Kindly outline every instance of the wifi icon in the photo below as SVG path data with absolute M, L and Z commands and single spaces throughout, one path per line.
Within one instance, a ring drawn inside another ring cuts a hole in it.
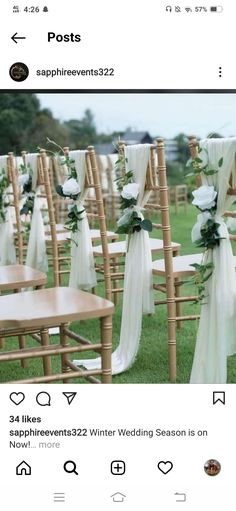
M 186 7 L 185 10 L 187 13 L 192 12 L 192 9 L 190 7 Z

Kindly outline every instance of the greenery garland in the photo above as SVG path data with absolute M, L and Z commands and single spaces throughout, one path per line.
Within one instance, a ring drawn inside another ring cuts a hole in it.
M 66 166 L 68 170 L 68 176 L 66 182 L 62 185 L 56 185 L 55 189 L 58 195 L 66 199 L 71 199 L 75 202 L 79 199 L 81 193 L 80 188 L 78 182 L 78 178 L 77 171 L 75 167 L 75 160 L 64 154 L 63 148 L 53 141 L 48 138 L 46 142 L 56 146 L 60 151 L 52 153 L 55 158 L 60 159 L 60 166 Z M 65 228 L 73 233 L 78 232 L 78 222 L 83 221 L 85 209 L 79 210 L 77 204 L 75 203 L 72 205 L 69 205 L 68 210 L 68 219 L 65 223 Z M 70 188 L 71 183 L 71 192 L 65 192 L 65 186 L 67 183 L 67 188 Z M 76 193 L 73 193 L 73 187 L 74 189 Z M 76 242 L 71 238 L 72 241 Z M 63 157 L 61 160 L 61 155 Z
M 202 208 L 196 205 L 196 206 L 201 213 L 208 212 L 210 217 L 201 225 L 200 232 L 201 237 L 193 243 L 198 247 L 203 247 L 204 249 L 203 256 L 201 264 L 197 263 L 190 265 L 195 268 L 196 272 L 190 281 L 196 286 L 197 292 L 197 297 L 196 302 L 203 304 L 203 300 L 206 298 L 205 291 L 205 287 L 207 282 L 213 274 L 214 268 L 213 262 L 203 263 L 204 259 L 208 259 L 207 254 L 220 244 L 221 237 L 219 231 L 220 224 L 215 220 L 215 216 L 217 208 L 217 201 L 218 195 L 215 189 L 215 194 L 214 205 L 211 207 Z M 188 177 L 195 176 L 203 173 L 206 177 L 216 174 L 223 165 L 223 157 L 220 158 L 218 162 L 218 168 L 214 169 L 209 166 L 208 159 L 208 151 L 204 148 L 199 148 L 199 152 L 203 156 L 201 157 L 192 158 L 187 164 L 187 168 L 191 167 L 193 171 L 185 176 Z
M 4 169 L 0 169 L 0 223 L 1 223 L 5 222 L 6 218 L 6 209 L 9 204 L 8 197 L 7 199 L 6 193 L 6 189 L 7 189 L 9 185 L 9 181 L 6 174 Z
M 122 175 L 127 159 L 120 155 L 115 164 L 115 171 L 118 176 L 116 179 L 118 191 L 120 192 L 120 208 L 123 214 L 121 218 L 118 221 L 118 227 L 116 232 L 119 234 L 126 234 L 130 237 L 134 232 L 140 232 L 142 229 L 151 232 L 152 230 L 152 222 L 148 219 L 142 219 L 139 214 L 135 207 L 138 201 L 138 194 L 128 193 L 129 199 L 125 195 L 124 190 L 127 185 L 136 185 L 138 191 L 138 185 L 134 182 L 133 177 L 133 171 L 129 171 Z
M 21 164 L 19 168 L 20 168 L 21 172 L 21 176 L 19 178 L 22 176 L 28 176 L 28 180 L 26 180 L 23 184 L 22 194 L 24 198 L 24 202 L 22 207 L 20 211 L 20 215 L 24 215 L 33 214 L 34 205 L 35 197 L 35 192 L 32 188 L 32 180 L 33 172 L 31 167 L 30 164 Z

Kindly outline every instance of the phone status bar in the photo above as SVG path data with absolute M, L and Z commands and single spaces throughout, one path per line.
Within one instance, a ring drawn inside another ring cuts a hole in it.
M 166 5 L 165 7 L 165 11 L 169 13 L 203 13 L 201 14 L 208 13 L 222 13 L 223 11 L 223 6 L 219 5 L 207 6 L 191 6 L 193 7 L 188 6 L 170 5 Z

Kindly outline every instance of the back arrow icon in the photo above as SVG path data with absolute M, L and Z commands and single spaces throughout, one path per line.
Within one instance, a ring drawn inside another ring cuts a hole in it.
M 17 36 L 17 32 L 10 38 L 17 44 L 18 43 L 17 39 L 26 39 L 26 37 L 23 37 Z

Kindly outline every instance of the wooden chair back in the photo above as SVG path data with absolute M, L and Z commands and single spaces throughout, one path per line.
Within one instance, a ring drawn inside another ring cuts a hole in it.
M 100 179 L 96 156 L 93 146 L 89 146 L 86 153 L 86 171 L 85 184 L 86 188 L 94 188 L 97 207 L 98 217 L 102 248 L 102 254 L 104 265 L 105 295 L 108 300 L 111 300 L 111 287 L 110 266 L 108 250 L 107 234 L 103 200 Z M 40 163 L 42 167 L 44 179 L 44 183 L 48 206 L 49 221 L 51 230 L 54 273 L 54 285 L 59 287 L 59 277 L 60 273 L 59 266 L 59 259 L 57 239 L 55 216 L 55 206 L 54 208 L 48 165 L 46 151 L 41 148 L 40 155 Z M 65 155 L 69 155 L 69 148 L 65 146 L 64 151 Z
M 190 136 L 189 139 L 189 147 L 191 156 L 193 159 L 197 158 L 199 154 L 198 150 L 199 146 L 199 143 L 196 137 L 192 136 Z M 233 187 L 232 182 L 232 177 L 231 175 L 229 182 L 229 186 L 227 194 L 230 195 L 236 195 L 236 188 Z M 196 180 L 196 184 L 197 186 L 201 186 L 202 182 L 200 174 L 197 174 Z M 225 216 L 230 216 L 229 214 Z M 236 159 L 236 154 L 235 157 Z M 231 212 L 226 212 L 229 213 Z
M 20 210 L 20 192 L 18 184 L 18 171 L 16 167 L 16 161 L 13 152 L 8 152 L 8 176 L 9 180 L 12 185 L 13 199 L 13 203 L 15 211 L 16 227 L 16 235 L 15 233 L 16 247 L 17 259 L 19 264 L 23 264 L 24 260 L 24 244 L 22 223 L 21 219 Z
M 145 190 L 159 190 L 158 179 L 158 174 L 156 164 L 156 156 L 157 146 L 153 143 L 150 148 L 150 158 L 147 166 L 146 179 L 145 186 Z M 120 156 L 124 157 L 124 154 L 125 144 L 122 140 L 118 145 L 118 152 Z M 124 165 L 122 169 L 121 167 L 121 172 L 125 175 L 125 169 Z
M 8 159 L 9 177 L 12 187 L 14 202 L 16 222 L 16 236 L 15 234 L 16 242 L 17 256 L 19 264 L 24 264 L 25 257 L 27 250 L 27 245 L 24 239 L 24 228 L 22 224 L 22 219 L 20 213 L 20 206 L 21 192 L 20 188 L 18 184 L 18 178 L 20 174 L 16 165 L 16 158 L 11 151 L 8 155 Z M 43 186 L 44 182 L 42 167 L 40 164 L 40 156 L 41 155 L 37 154 L 38 161 L 37 170 L 37 174 L 36 187 Z M 22 164 L 26 165 L 27 160 L 26 156 L 27 152 L 22 150 L 21 154 L 22 160 Z M 44 197 L 44 195 L 40 195 L 40 197 Z

